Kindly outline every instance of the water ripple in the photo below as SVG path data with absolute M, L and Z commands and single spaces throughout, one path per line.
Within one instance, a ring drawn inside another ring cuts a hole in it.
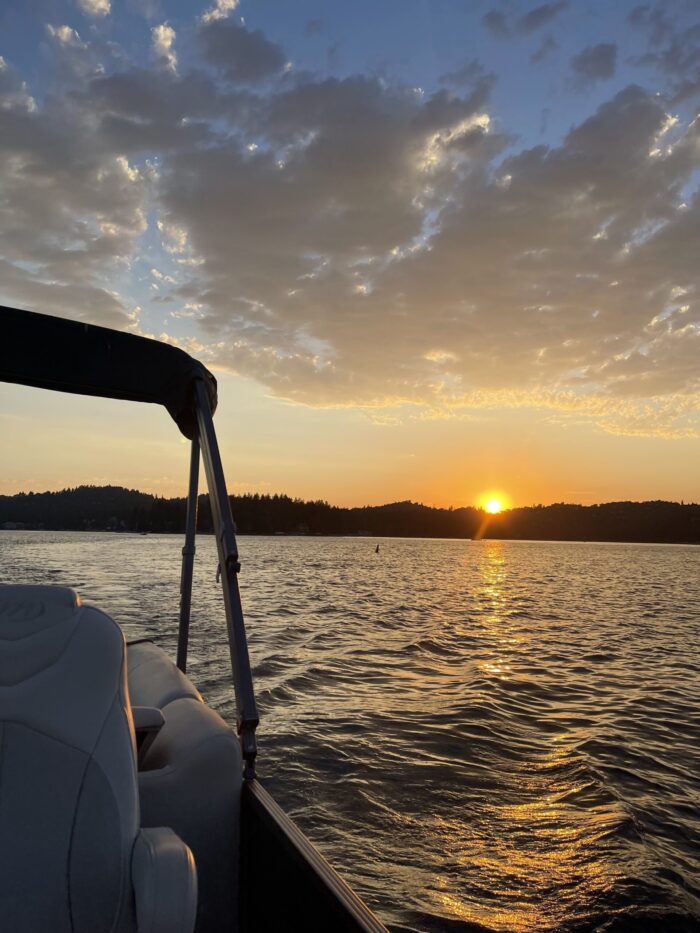
M 273 793 L 365 898 L 396 931 L 691 931 L 700 927 L 700 550 L 684 547 L 480 541 L 472 542 L 386 539 L 375 555 L 376 539 L 242 538 L 242 584 L 261 718 L 259 771 Z M 180 540 L 164 536 L 1 532 L 1 576 L 8 581 L 67 583 L 114 615 L 130 635 L 155 635 L 166 650 L 175 650 Z M 204 539 L 197 552 L 190 673 L 211 704 L 230 717 L 234 711 L 213 540 Z

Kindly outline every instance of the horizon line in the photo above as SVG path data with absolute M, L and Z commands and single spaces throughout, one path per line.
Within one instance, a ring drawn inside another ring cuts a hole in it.
M 506 507 L 495 513 L 490 512 L 482 506 L 474 504 L 440 506 L 409 499 L 394 500 L 377 504 L 349 505 L 338 505 L 321 498 L 313 498 L 309 499 L 283 492 L 262 492 L 254 491 L 232 492 L 227 488 L 228 497 L 256 496 L 272 498 L 276 496 L 306 503 L 321 502 L 333 508 L 349 510 L 356 509 L 381 508 L 394 505 L 407 504 L 442 511 L 457 511 L 463 509 L 470 509 L 483 513 L 493 519 L 521 509 L 549 508 L 556 506 L 570 506 L 584 508 L 594 508 L 608 505 L 623 504 L 639 505 L 661 503 L 682 506 L 698 506 L 695 501 L 656 498 L 652 499 L 615 499 L 590 503 L 572 502 L 562 500 L 548 503 L 536 503 Z M 132 487 L 109 483 L 103 484 L 81 483 L 77 485 L 39 491 L 31 490 L 27 491 L 21 490 L 11 493 L 0 493 L 0 498 L 11 498 L 23 495 L 40 495 L 57 494 L 85 488 L 100 489 L 119 489 L 134 493 L 170 500 L 186 499 L 186 494 L 168 496 L 155 492 L 148 492 Z M 208 490 L 199 491 L 199 496 L 208 496 Z

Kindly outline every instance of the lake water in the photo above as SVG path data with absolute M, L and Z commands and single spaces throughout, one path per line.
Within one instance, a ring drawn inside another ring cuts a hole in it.
M 258 772 L 273 794 L 387 924 L 397 929 L 424 931 L 670 931 L 700 930 L 700 548 L 677 546 L 386 539 L 372 539 L 243 537 L 241 585 L 261 716 Z M 0 578 L 4 582 L 50 582 L 70 585 L 117 618 L 129 636 L 148 635 L 175 653 L 181 539 L 93 533 L 0 532 Z M 233 714 L 227 645 L 213 538 L 198 543 L 189 673 L 210 703 L 228 717 Z

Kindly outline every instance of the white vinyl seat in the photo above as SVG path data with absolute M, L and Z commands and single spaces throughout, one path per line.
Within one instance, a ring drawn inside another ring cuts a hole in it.
M 115 622 L 97 609 L 82 605 L 76 592 L 64 587 L 0 585 L 0 929 L 21 933 L 193 933 L 197 903 L 197 877 L 192 852 L 170 828 L 140 829 L 134 733 L 126 676 L 126 655 L 123 634 Z
M 187 697 L 201 701 L 202 697 L 186 675 L 181 672 L 167 657 L 161 648 L 148 639 L 128 643 L 128 678 L 130 694 L 134 705 L 162 709 L 174 700 Z
M 233 731 L 216 712 L 204 703 L 200 694 L 185 675 L 176 667 L 161 648 L 151 642 L 140 641 L 128 645 L 128 671 L 130 695 L 135 706 L 155 707 L 162 712 L 163 724 L 143 757 L 138 777 L 139 781 L 142 826 L 171 826 L 193 851 L 197 864 L 200 898 L 196 933 L 218 933 L 222 930 L 237 931 L 239 922 L 238 890 L 241 798 L 243 769 L 239 740 Z

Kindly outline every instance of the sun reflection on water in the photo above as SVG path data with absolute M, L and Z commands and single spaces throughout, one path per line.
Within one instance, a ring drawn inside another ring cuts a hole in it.
M 503 541 L 480 541 L 479 585 L 474 598 L 474 621 L 480 632 L 478 656 L 473 659 L 472 671 L 477 678 L 488 680 L 486 702 L 499 703 L 507 696 L 522 716 L 514 716 L 510 725 L 513 757 L 501 761 L 490 785 L 472 797 L 469 818 L 457 824 L 437 818 L 432 824 L 436 844 L 452 854 L 453 870 L 436 878 L 430 892 L 438 910 L 448 917 L 499 931 L 520 932 L 557 929 L 572 917 L 577 902 L 599 902 L 622 875 L 598 843 L 625 822 L 624 808 L 612 798 L 589 806 L 586 795 L 598 796 L 599 789 L 577 746 L 590 737 L 586 729 L 568 730 L 560 710 L 546 728 L 550 734 L 547 750 L 543 752 L 541 732 L 530 722 L 524 727 L 521 720 L 532 719 L 531 713 L 541 706 L 543 720 L 555 712 L 544 698 L 546 685 L 522 669 L 523 652 L 537 651 L 532 632 L 519 616 L 509 584 L 509 570 Z M 462 876 L 464 896 L 455 894 L 454 869 Z M 478 759 L 479 749 L 474 741 L 466 755 Z
M 480 611 L 480 621 L 483 628 L 483 645 L 488 647 L 485 656 L 475 659 L 475 666 L 483 676 L 504 679 L 513 676 L 511 660 L 514 653 L 526 639 L 526 635 L 518 625 L 513 624 L 510 615 L 510 597 L 508 587 L 508 571 L 503 542 L 496 540 L 481 542 L 480 583 L 477 592 L 477 598 Z
M 437 820 L 434 829 L 444 838 L 441 843 L 454 857 L 468 892 L 463 898 L 455 895 L 454 878 L 448 875 L 436 878 L 431 894 L 446 916 L 500 931 L 518 933 L 560 929 L 571 917 L 577 903 L 598 904 L 624 874 L 611 859 L 603 857 L 598 843 L 620 826 L 626 816 L 617 802 L 591 810 L 570 805 L 569 799 L 586 790 L 586 781 L 579 766 L 582 761 L 568 741 L 556 742 L 546 759 L 517 767 L 503 775 L 497 792 L 486 794 L 468 822 L 461 824 L 459 838 L 449 838 L 449 827 Z M 507 797 L 507 802 L 495 802 Z

